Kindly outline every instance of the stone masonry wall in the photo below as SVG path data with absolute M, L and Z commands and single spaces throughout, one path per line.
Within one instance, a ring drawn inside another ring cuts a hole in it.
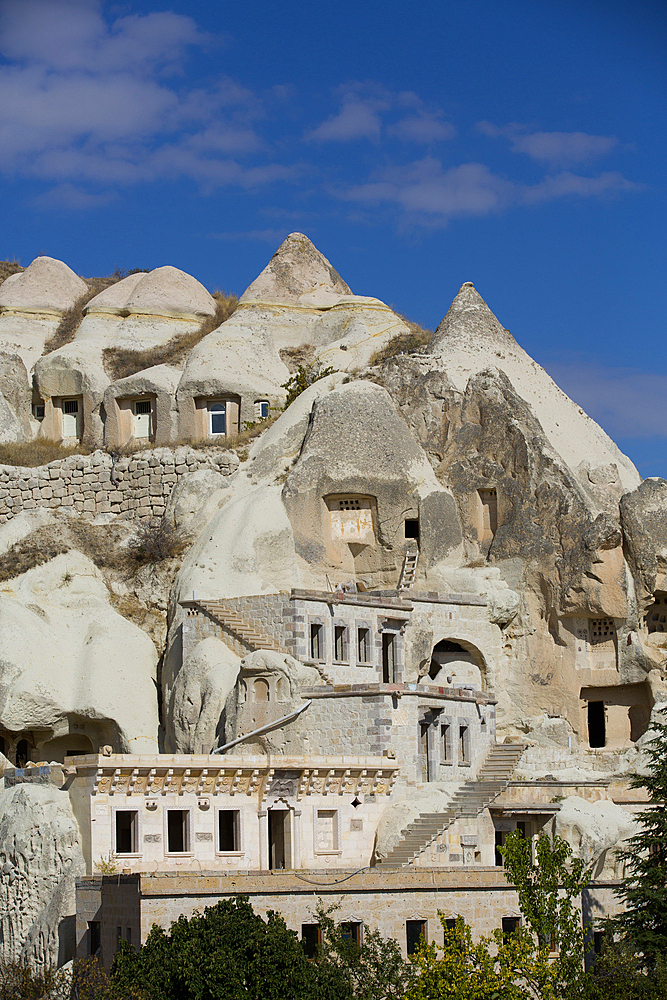
M 218 449 L 196 450 L 185 446 L 174 449 L 162 448 L 139 452 L 129 457 L 115 458 L 103 451 L 97 451 L 87 456 L 75 455 L 35 468 L 0 466 L 0 523 L 4 523 L 20 512 L 38 508 L 63 509 L 92 517 L 104 513 L 117 514 L 124 518 L 148 519 L 161 516 L 174 486 L 183 475 L 202 469 L 212 469 L 223 475 L 230 475 L 239 465 L 236 453 Z

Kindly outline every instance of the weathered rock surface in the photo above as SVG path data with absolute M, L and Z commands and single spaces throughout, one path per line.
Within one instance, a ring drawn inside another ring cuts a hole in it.
M 628 838 L 638 832 L 639 826 L 630 813 L 607 799 L 591 802 L 576 796 L 570 796 L 564 799 L 553 821 L 554 833 L 566 840 L 573 849 L 575 855 L 583 860 L 587 866 L 593 866 L 593 876 L 597 879 L 616 879 L 623 876 L 623 867 L 616 854 Z
M 40 969 L 70 961 L 75 955 L 75 880 L 86 872 L 79 841 L 80 833 L 71 809 L 69 794 L 53 785 L 22 784 L 0 790 L 0 938 L 3 962 L 26 962 Z
M 517 343 L 508 330 L 503 327 L 470 282 L 463 285 L 436 331 L 429 348 L 431 353 L 442 360 L 451 381 L 462 392 L 471 377 L 489 368 L 500 370 L 506 375 L 516 392 L 529 404 L 540 423 L 550 445 L 575 475 L 583 464 L 580 479 L 591 495 L 590 484 L 602 484 L 619 499 L 623 491 L 635 489 L 640 480 L 636 469 L 598 425 L 558 388 L 550 377 Z
M 35 259 L 25 271 L 12 275 L 0 285 L 0 310 L 39 312 L 47 314 L 62 314 L 72 307 L 76 301 L 88 291 L 88 286 L 63 262 L 50 257 L 42 256 Z
M 275 253 L 266 267 L 246 290 L 240 300 L 242 304 L 259 302 L 273 304 L 279 303 L 319 308 L 331 305 L 342 295 L 352 295 L 351 290 L 330 263 L 313 245 L 307 237 L 299 233 L 291 233 Z
M 108 590 L 92 561 L 72 550 L 0 586 L 0 643 L 3 651 L 0 666 L 0 689 L 2 693 L 0 727 L 9 732 L 32 732 L 40 759 L 61 759 L 69 748 L 96 751 L 101 744 L 119 745 L 126 752 L 154 752 L 157 746 L 156 649 L 146 633 L 116 612 L 110 605 Z
M 173 743 L 173 751 L 181 753 L 208 753 L 215 746 L 224 742 L 223 721 L 223 711 L 228 697 L 234 689 L 239 670 L 240 660 L 223 641 L 208 636 L 200 642 L 183 664 L 177 676 L 171 693 L 167 723 L 167 731 Z

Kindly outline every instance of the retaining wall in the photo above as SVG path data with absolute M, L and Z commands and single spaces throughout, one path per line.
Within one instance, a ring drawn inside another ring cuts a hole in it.
M 115 458 L 102 450 L 87 456 L 76 455 L 35 468 L 0 466 L 0 523 L 4 523 L 20 512 L 37 508 L 64 509 L 92 517 L 102 513 L 111 513 L 127 518 L 147 519 L 161 516 L 174 486 L 184 474 L 204 469 L 210 469 L 228 476 L 238 467 L 239 461 L 235 453 L 221 449 L 196 450 L 186 446 L 174 449 L 162 448 L 143 451 L 128 457 Z

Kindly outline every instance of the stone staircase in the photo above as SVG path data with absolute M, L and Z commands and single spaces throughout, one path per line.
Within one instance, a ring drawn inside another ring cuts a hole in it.
M 407 865 L 438 838 L 441 834 L 459 818 L 476 816 L 505 789 L 526 747 L 521 744 L 495 744 L 489 751 L 480 768 L 476 779 L 467 781 L 455 794 L 446 811 L 438 813 L 423 813 L 402 831 L 402 839 L 387 856 L 378 863 L 377 868 L 395 868 Z
M 248 647 L 250 651 L 261 649 L 279 652 L 286 652 L 273 638 L 262 632 L 254 625 L 250 623 L 239 613 L 229 608 L 221 601 L 201 601 L 196 604 L 217 621 L 221 627 L 232 634 L 244 645 Z
M 410 589 L 414 581 L 419 557 L 419 548 L 415 545 L 406 550 L 401 570 L 397 587 L 397 592 L 399 592 Z

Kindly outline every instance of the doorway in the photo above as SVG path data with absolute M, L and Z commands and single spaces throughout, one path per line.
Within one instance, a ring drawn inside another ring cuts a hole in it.
M 268 813 L 268 824 L 269 870 L 276 870 L 285 869 L 291 867 L 290 832 L 291 824 L 289 810 L 270 809 Z
M 606 730 L 605 707 L 603 701 L 588 701 L 588 724 L 589 746 L 592 748 L 603 748 L 606 744 Z
M 78 439 L 81 437 L 80 410 L 80 400 L 77 398 L 62 399 L 62 430 L 63 438 L 74 438 Z

